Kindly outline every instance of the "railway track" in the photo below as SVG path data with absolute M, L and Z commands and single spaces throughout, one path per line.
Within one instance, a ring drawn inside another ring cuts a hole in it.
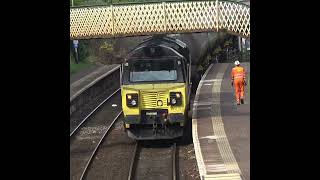
M 82 124 L 86 122 L 98 109 L 103 105 L 111 98 L 120 91 L 120 88 L 118 89 L 105 99 L 95 108 L 78 124 L 73 127 L 70 128 L 70 137 L 72 137 L 72 136 L 79 128 L 80 126 L 81 128 Z
M 121 102 L 121 96 L 118 90 L 111 95 L 107 98 L 101 103 L 73 129 L 71 130 L 70 137 L 70 179 L 75 180 L 84 179 L 87 172 L 90 168 L 91 163 L 105 138 L 110 132 L 112 128 L 122 114 L 121 105 L 114 107 L 110 105 Z
M 93 157 L 94 157 L 98 150 L 101 144 L 105 138 L 106 136 L 109 132 L 111 128 L 115 123 L 116 121 L 122 113 L 122 110 L 112 122 L 110 126 L 108 128 L 104 133 L 102 137 L 98 143 L 96 147 L 92 153 L 89 159 L 86 164 L 86 165 L 81 175 L 80 180 L 84 179 L 88 171 L 88 168 L 92 162 Z
M 178 152 L 175 143 L 165 141 L 164 143 L 155 143 L 136 142 L 127 137 L 126 133 L 119 129 L 122 123 L 116 123 L 122 118 L 121 103 L 121 96 L 118 89 L 101 103 L 74 128 L 70 129 L 70 180 L 95 179 L 117 179 L 140 180 L 149 179 L 174 180 L 179 179 L 179 171 L 180 163 L 177 159 Z M 113 107 L 112 104 L 117 104 L 117 107 Z
M 171 145 L 160 145 L 160 147 L 146 147 L 139 142 L 137 142 L 135 146 L 134 154 L 132 158 L 128 178 L 128 180 L 143 180 L 147 179 L 158 180 L 156 179 L 163 180 L 174 180 L 178 179 L 178 175 L 176 167 L 176 156 L 177 152 L 176 143 L 171 143 Z

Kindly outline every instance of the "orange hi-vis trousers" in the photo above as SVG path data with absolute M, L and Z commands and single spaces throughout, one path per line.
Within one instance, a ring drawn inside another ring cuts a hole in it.
M 232 69 L 231 75 L 233 82 L 235 90 L 235 94 L 237 103 L 241 102 L 240 101 L 240 99 L 244 99 L 244 90 L 245 74 L 245 70 L 244 68 L 240 66 L 237 66 Z
M 242 99 L 244 99 L 244 80 L 242 79 L 236 79 L 234 80 L 235 94 L 237 103 L 241 102 L 240 101 L 240 97 Z

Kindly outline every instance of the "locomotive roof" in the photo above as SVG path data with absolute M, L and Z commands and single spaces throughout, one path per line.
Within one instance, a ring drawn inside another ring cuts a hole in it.
M 143 42 L 139 44 L 136 48 L 140 47 L 145 46 L 157 45 L 164 44 L 170 47 L 175 49 L 176 50 L 180 50 L 177 47 L 178 44 L 179 48 L 187 48 L 186 44 L 180 40 L 178 39 L 177 39 L 162 35 L 157 35 L 159 36 L 153 36 L 147 39 Z
M 133 53 L 137 50 L 141 48 L 155 46 L 163 46 L 174 49 L 176 51 L 180 54 L 184 56 L 189 56 L 185 54 L 190 52 L 189 51 L 186 44 L 183 42 L 177 39 L 169 37 L 162 35 L 156 35 L 158 36 L 153 36 L 147 39 L 143 42 L 138 45 L 132 50 L 127 54 L 129 55 Z M 189 57 L 185 57 L 187 60 L 189 63 Z

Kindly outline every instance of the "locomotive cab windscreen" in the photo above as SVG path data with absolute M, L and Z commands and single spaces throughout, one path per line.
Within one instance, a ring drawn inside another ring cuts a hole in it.
M 182 69 L 183 64 L 181 60 L 176 58 L 164 58 L 160 59 L 136 59 L 132 60 L 128 63 L 125 63 L 124 68 L 124 76 L 126 76 L 124 84 L 141 83 L 145 83 L 150 82 L 155 83 L 178 82 L 185 82 L 185 78 L 183 72 L 183 67 Z

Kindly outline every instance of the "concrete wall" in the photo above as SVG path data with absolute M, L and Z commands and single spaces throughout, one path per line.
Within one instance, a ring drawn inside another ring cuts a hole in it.
M 70 119 L 73 123 L 77 121 L 82 120 L 86 116 L 105 99 L 118 89 L 120 88 L 120 68 L 117 68 L 116 70 L 102 78 L 101 79 L 102 74 L 94 78 L 96 79 L 101 78 L 94 83 L 76 96 L 76 97 L 70 100 Z

